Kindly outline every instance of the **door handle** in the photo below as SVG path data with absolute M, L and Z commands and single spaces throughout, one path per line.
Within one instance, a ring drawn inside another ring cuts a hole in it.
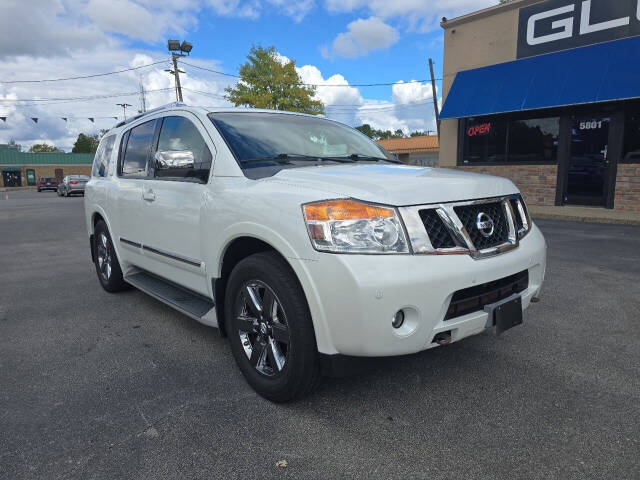
M 151 190 L 145 190 L 143 193 L 143 199 L 151 202 L 155 200 L 156 198 L 154 191 L 150 189 Z

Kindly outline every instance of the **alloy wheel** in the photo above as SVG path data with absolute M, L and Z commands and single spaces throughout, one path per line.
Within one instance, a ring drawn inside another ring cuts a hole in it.
M 290 344 L 289 329 L 285 312 L 280 302 L 272 289 L 262 281 L 256 280 L 251 280 L 244 283 L 238 294 L 235 311 L 235 322 L 243 349 L 250 363 L 257 371 L 266 376 L 272 377 L 280 374 L 286 365 Z
M 101 232 L 98 237 L 97 252 L 97 257 L 98 265 L 100 273 L 104 279 L 108 281 L 111 276 L 112 270 L 112 259 L 111 252 L 109 246 L 109 240 L 107 236 L 104 232 Z

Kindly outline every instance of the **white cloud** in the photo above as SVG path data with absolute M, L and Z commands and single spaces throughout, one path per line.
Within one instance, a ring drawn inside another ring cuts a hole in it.
M 384 49 L 396 43 L 399 37 L 397 30 L 383 22 L 380 18 L 373 17 L 366 19 L 359 19 L 349 23 L 347 27 L 348 31 L 339 34 L 334 40 L 330 48 L 323 48 L 323 56 L 336 56 L 352 58 L 365 55 L 370 52 L 376 50 Z
M 373 15 L 384 19 L 395 18 L 401 18 L 407 21 L 410 29 L 417 28 L 422 31 L 429 31 L 437 28 L 442 16 L 450 18 L 497 4 L 495 0 L 412 0 L 325 0 L 326 7 L 331 12 L 341 12 L 366 11 Z
M 297 22 L 301 21 L 315 6 L 315 0 L 267 0 L 271 5 L 277 8 L 286 15 L 292 18 Z
M 315 6 L 315 0 L 267 0 L 263 1 L 257 0 L 207 0 L 207 4 L 219 15 L 244 18 L 257 19 L 261 14 L 265 6 L 270 6 L 280 13 L 290 17 L 297 22 L 301 21 Z
M 89 0 L 84 12 L 97 26 L 103 30 L 121 34 L 131 38 L 138 38 L 144 41 L 153 42 L 163 39 L 167 33 L 183 33 L 187 27 L 196 24 L 196 19 L 190 11 L 181 10 L 175 6 L 163 6 L 162 3 L 147 6 L 130 0 Z M 195 8 L 195 5 L 183 4 L 183 8 Z

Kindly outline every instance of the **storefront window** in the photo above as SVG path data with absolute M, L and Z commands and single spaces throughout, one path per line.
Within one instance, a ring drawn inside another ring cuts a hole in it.
M 503 162 L 505 159 L 507 123 L 504 120 L 491 118 L 477 118 L 472 120 L 467 120 L 464 135 L 463 163 L 467 164 L 472 163 L 484 163 Z
M 640 162 L 640 114 L 631 114 L 627 116 L 625 124 L 624 142 L 623 151 L 623 162 Z
M 555 163 L 557 159 L 559 132 L 559 117 L 553 117 L 534 119 L 518 119 L 508 120 L 504 118 L 485 117 L 466 120 L 465 124 L 462 164 L 483 163 Z
M 542 163 L 555 162 L 557 159 L 557 154 L 559 131 L 559 117 L 552 117 L 548 118 L 510 121 L 508 135 L 509 140 L 508 157 L 507 162 L 523 162 Z

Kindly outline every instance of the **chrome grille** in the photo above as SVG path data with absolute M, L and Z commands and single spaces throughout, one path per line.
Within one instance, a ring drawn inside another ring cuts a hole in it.
M 423 205 L 399 208 L 411 243 L 413 254 L 467 254 L 477 259 L 499 254 L 517 247 L 520 240 L 530 231 L 531 222 L 520 194 L 508 196 L 468 201 Z
M 493 203 L 473 204 L 454 207 L 454 210 L 468 234 L 473 244 L 477 250 L 482 250 L 500 245 L 508 241 L 509 233 L 509 227 L 502 202 L 491 202 Z M 483 214 L 494 224 L 490 235 L 486 236 L 477 225 L 479 216 Z
M 438 249 L 453 248 L 456 246 L 455 242 L 441 218 L 438 214 L 436 209 L 420 210 L 420 216 L 434 248 Z

